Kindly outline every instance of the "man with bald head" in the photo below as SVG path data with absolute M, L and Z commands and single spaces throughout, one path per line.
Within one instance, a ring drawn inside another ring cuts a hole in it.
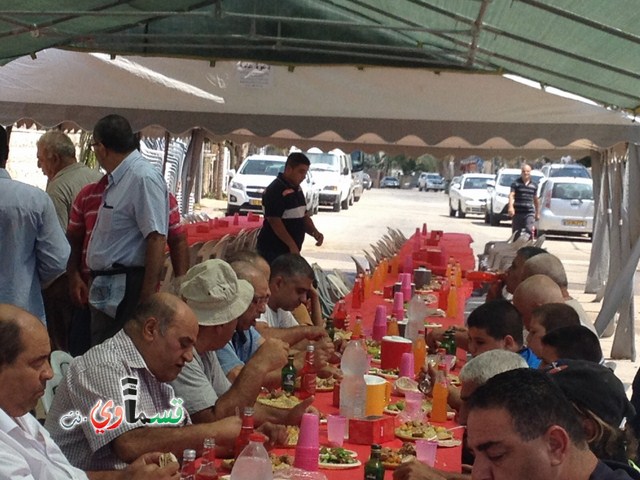
M 200 453 L 205 438 L 215 437 L 218 446 L 231 448 L 240 430 L 240 418 L 233 417 L 207 424 L 191 425 L 191 421 L 169 383 L 177 377 L 186 363 L 193 360 L 193 349 L 198 333 L 198 321 L 193 311 L 183 301 L 168 293 L 156 293 L 137 307 L 134 314 L 117 334 L 73 361 L 58 388 L 45 425 L 71 463 L 78 468 L 100 470 L 121 468 L 143 453 L 151 451 L 171 452 L 180 457 L 184 449 L 194 449 Z M 98 422 L 83 422 L 70 429 L 62 421 L 69 412 L 77 412 Z M 121 419 L 99 426 L 105 417 L 105 408 L 110 420 Z M 117 409 L 122 404 L 125 408 L 126 419 Z M 97 408 L 101 415 L 94 416 Z
M 542 305 L 549 303 L 562 303 L 564 299 L 560 288 L 549 276 L 538 274 L 530 277 L 521 282 L 514 292 L 513 303 L 520 313 L 522 318 L 525 329 L 529 330 L 533 310 Z
M 48 480 L 61 478 L 76 479 L 121 479 L 152 480 L 177 479 L 178 463 L 161 468 L 157 464 L 158 454 L 145 455 L 120 472 L 84 472 L 72 466 L 46 431 L 29 412 L 34 409 L 38 400 L 44 393 L 46 382 L 54 376 L 49 361 L 50 343 L 46 328 L 35 316 L 15 306 L 0 303 L 0 343 L 3 347 L 0 356 L 0 384 L 4 385 L 0 392 L 0 479 L 29 478 L 37 480 Z
M 552 279 L 560 288 L 565 303 L 573 308 L 578 314 L 581 324 L 596 333 L 592 323 L 587 314 L 579 302 L 575 299 L 571 297 L 568 291 L 568 281 L 565 269 L 560 259 L 554 255 L 546 253 L 528 259 L 524 264 L 522 272 L 522 279 L 525 279 L 533 275 L 540 274 L 546 275 Z

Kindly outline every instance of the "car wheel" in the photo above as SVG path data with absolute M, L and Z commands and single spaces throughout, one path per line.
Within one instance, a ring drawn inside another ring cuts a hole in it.
M 484 219 L 484 223 L 486 224 L 490 224 L 490 216 L 489 212 L 485 212 Z
M 341 206 L 343 210 L 348 210 L 349 208 L 349 198 L 348 198 L 341 202 Z
M 461 202 L 459 202 L 458 209 L 458 217 L 460 218 L 464 218 L 466 217 L 466 213 L 463 211 L 462 207 Z
M 314 207 L 313 212 L 314 214 L 318 214 L 319 212 L 319 203 Z
M 349 206 L 353 206 L 354 204 L 354 196 L 353 194 L 349 196 L 348 199 Z
M 494 210 L 490 210 L 490 225 L 493 226 L 500 226 L 500 218 L 492 211 Z
M 338 197 L 336 201 L 333 205 L 333 211 L 336 212 L 340 212 L 341 210 L 341 203 L 339 198 Z
M 456 211 L 455 209 L 451 207 L 451 203 L 449 201 L 449 216 L 451 217 L 455 217 L 456 213 Z

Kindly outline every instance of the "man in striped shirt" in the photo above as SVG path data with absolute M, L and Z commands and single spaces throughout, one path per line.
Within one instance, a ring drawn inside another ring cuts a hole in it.
M 511 184 L 511 189 L 509 197 L 508 214 L 512 219 L 512 232 L 518 232 L 518 236 L 524 230 L 529 236 L 533 236 L 534 222 L 539 219 L 539 202 L 537 194 L 538 184 L 533 181 L 531 177 L 531 166 L 525 163 L 521 167 L 521 177 Z
M 299 254 L 306 234 L 313 236 L 317 246 L 322 245 L 325 236 L 316 229 L 313 221 L 306 210 L 306 201 L 300 186 L 308 171 L 310 164 L 309 160 L 302 152 L 293 152 L 288 156 L 283 173 L 278 174 L 277 178 L 267 187 L 263 194 L 263 204 L 265 221 L 257 240 L 257 251 L 270 263 L 282 254 L 290 253 Z

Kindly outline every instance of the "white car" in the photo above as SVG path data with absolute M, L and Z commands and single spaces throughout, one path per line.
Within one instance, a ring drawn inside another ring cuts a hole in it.
M 449 194 L 449 216 L 454 217 L 457 213 L 460 218 L 464 218 L 468 214 L 485 215 L 487 197 L 488 197 L 487 183 L 495 178 L 493 174 L 487 174 L 469 173 L 461 176 L 454 182 L 450 185 Z
M 593 195 L 592 179 L 588 178 L 566 177 L 549 177 L 540 191 L 540 217 L 537 227 L 539 235 L 547 233 L 578 234 L 586 234 L 591 236 L 593 228 L 594 202 Z
M 486 206 L 485 221 L 493 226 L 498 226 L 502 220 L 508 220 L 508 208 L 510 189 L 513 182 L 521 176 L 521 169 L 513 168 L 503 168 L 498 171 L 495 181 L 490 181 L 488 187 L 489 195 Z M 545 178 L 543 172 L 536 170 L 532 170 L 531 175 L 532 180 L 540 187 L 541 183 Z
M 287 156 L 265 155 L 258 154 L 247 157 L 231 180 L 228 187 L 227 216 L 238 212 L 245 213 L 250 211 L 262 212 L 262 195 L 264 191 L 284 168 Z M 301 185 L 307 204 L 307 211 L 311 214 L 317 213 L 319 206 L 319 193 L 310 171 Z

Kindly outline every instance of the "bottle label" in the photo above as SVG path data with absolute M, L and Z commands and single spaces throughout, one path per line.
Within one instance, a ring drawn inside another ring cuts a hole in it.
M 287 393 L 293 393 L 295 389 L 295 373 L 291 372 L 290 373 L 286 373 L 283 375 L 282 382 L 282 389 Z

